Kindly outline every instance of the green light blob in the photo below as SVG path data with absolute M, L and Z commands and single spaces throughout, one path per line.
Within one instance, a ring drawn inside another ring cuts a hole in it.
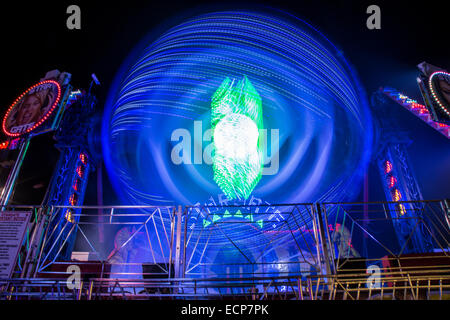
M 263 165 L 262 140 L 259 132 L 263 127 L 261 98 L 256 90 L 246 76 L 240 81 L 231 80 L 227 77 L 216 91 L 212 97 L 211 110 L 211 124 L 214 147 L 213 159 L 214 180 L 223 192 L 231 199 L 247 199 L 261 178 Z

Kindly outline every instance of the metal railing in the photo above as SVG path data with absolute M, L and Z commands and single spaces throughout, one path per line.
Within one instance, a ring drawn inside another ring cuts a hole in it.
M 160 207 L 156 206 L 87 206 L 73 207 L 7 206 L 5 210 L 31 210 L 33 213 L 12 279 L 0 279 L 0 299 L 221 299 L 290 299 L 307 300 L 330 299 L 449 299 L 450 269 L 448 203 L 444 201 L 404 202 L 407 211 L 400 215 L 393 205 L 400 202 L 297 204 L 241 206 Z M 85 266 L 95 263 L 95 270 L 87 277 L 82 277 L 79 289 L 68 289 L 66 265 L 83 263 L 59 259 L 71 235 L 77 233 L 74 246 L 95 255 L 96 262 L 83 262 Z M 427 252 L 416 252 L 413 245 L 399 242 L 396 236 L 398 221 L 413 221 L 407 239 L 412 239 L 417 231 L 431 242 L 434 249 Z M 369 266 L 376 266 L 379 273 L 377 287 L 371 286 L 367 280 L 374 275 L 367 272 Z M 70 221 L 61 218 L 67 209 L 81 209 L 81 213 Z M 99 243 L 97 229 L 101 225 L 109 241 Z M 59 228 L 50 228 L 52 219 L 62 219 Z M 145 265 L 159 266 L 158 272 L 145 270 Z
M 442 275 L 421 275 L 393 273 L 386 273 L 380 278 L 379 287 L 368 286 L 367 274 L 349 274 L 344 277 L 337 275 L 323 275 L 309 276 L 305 281 L 298 277 L 274 277 L 185 279 L 129 279 L 125 280 L 102 278 L 81 282 L 79 288 L 73 289 L 68 289 L 66 280 L 60 279 L 13 279 L 1 284 L 0 298 L 8 300 L 112 300 L 116 299 L 125 300 L 156 299 L 229 299 L 262 300 L 409 300 L 450 300 L 450 276 L 447 270 L 432 270 Z

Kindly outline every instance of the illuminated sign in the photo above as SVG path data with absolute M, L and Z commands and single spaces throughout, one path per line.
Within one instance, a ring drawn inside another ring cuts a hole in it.
M 428 86 L 432 96 L 433 100 L 437 106 L 434 110 L 436 113 L 438 119 L 450 120 L 450 74 L 446 72 L 441 71 L 437 71 L 430 75 L 428 82 Z
M 0 215 L 0 278 L 9 278 L 13 276 L 14 267 L 16 264 L 30 218 L 31 212 L 27 211 L 3 211 Z
M 38 83 L 28 89 L 19 96 L 12 104 L 7 111 L 2 124 L 3 130 L 6 135 L 13 137 L 16 137 L 31 132 L 43 124 L 53 113 L 61 98 L 61 87 L 58 82 L 51 80 L 46 80 Z
M 446 125 L 450 124 L 450 73 L 449 73 L 441 68 L 430 64 L 426 62 L 422 62 L 417 66 L 420 71 L 417 81 L 418 85 L 427 108 L 432 120 L 436 122 L 436 124 L 428 123 L 448 137 L 450 137 L 450 133 Z M 443 126 L 443 129 L 438 127 L 439 125 Z

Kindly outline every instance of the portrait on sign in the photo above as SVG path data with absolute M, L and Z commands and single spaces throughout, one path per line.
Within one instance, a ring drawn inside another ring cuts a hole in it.
M 16 136 L 32 131 L 44 122 L 52 113 L 59 101 L 61 88 L 56 81 L 44 81 L 26 90 L 12 105 L 11 105 L 4 119 L 3 126 L 4 131 L 9 135 Z

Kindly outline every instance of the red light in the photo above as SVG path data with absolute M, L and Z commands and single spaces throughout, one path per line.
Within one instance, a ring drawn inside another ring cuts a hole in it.
M 411 105 L 412 108 L 417 109 L 426 109 L 426 106 L 420 104 L 416 102 L 413 102 Z
M 80 181 L 79 179 L 76 179 L 73 184 L 72 187 L 75 191 L 79 191 Z
M 391 172 L 393 168 L 393 167 L 392 163 L 388 160 L 387 159 L 384 163 L 384 170 L 385 174 L 387 174 Z
M 84 153 L 80 153 L 79 158 L 84 165 L 88 164 L 87 163 L 87 157 Z
M 12 140 L 11 140 L 9 145 L 9 149 L 12 150 L 18 147 L 19 141 L 20 143 L 20 138 L 16 138 Z
M 416 103 L 412 103 L 411 108 L 418 112 L 420 114 L 428 114 L 428 108 L 427 110 L 426 106 Z
M 427 114 L 428 112 L 428 110 L 426 109 L 419 109 L 418 113 L 419 111 L 419 114 Z
M 9 141 L 5 141 L 1 143 L 0 144 L 0 149 L 7 149 L 9 145 Z
M 77 173 L 80 178 L 82 178 L 84 173 L 84 168 L 82 166 L 78 166 L 76 170 Z
M 400 201 L 402 197 L 402 196 L 399 190 L 397 189 L 393 189 L 392 192 L 392 197 L 393 201 Z
M 400 216 L 402 216 L 406 214 L 406 209 L 404 205 L 402 204 L 398 204 L 397 207 L 397 211 Z
M 397 179 L 393 176 L 388 176 L 387 180 L 387 184 L 389 188 L 395 187 L 393 186 L 397 183 Z
M 32 131 L 39 126 L 51 115 L 58 104 L 61 96 L 61 87 L 59 83 L 53 80 L 45 80 L 36 84 L 29 88 L 25 91 L 11 104 L 6 113 L 3 119 L 2 127 L 5 134 L 12 137 L 16 137 L 21 135 Z M 57 96 L 54 102 L 49 111 L 38 121 L 30 128 L 28 128 L 25 132 L 19 133 L 12 133 L 6 130 L 6 121 L 10 113 L 17 103 L 30 91 L 36 87 L 46 83 L 52 83 L 56 85 L 58 91 Z
M 66 209 L 65 218 L 68 222 L 73 223 L 75 222 L 74 219 L 73 215 L 72 210 L 68 209 L 67 211 Z
M 69 199 L 69 201 L 70 205 L 74 206 L 75 204 L 76 206 L 77 200 L 76 194 L 72 194 Z

